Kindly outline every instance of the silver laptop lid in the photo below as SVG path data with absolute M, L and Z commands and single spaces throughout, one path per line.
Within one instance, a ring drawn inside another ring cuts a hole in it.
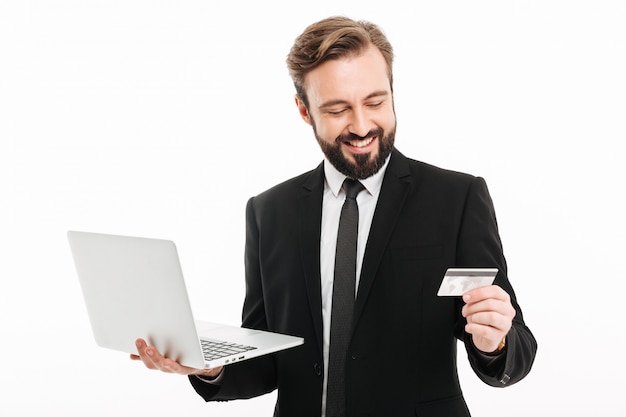
M 176 248 L 173 241 L 73 231 L 68 231 L 68 238 L 96 343 L 102 347 L 136 354 L 135 340 L 140 336 L 166 356 L 190 367 L 203 368 L 204 362 Z

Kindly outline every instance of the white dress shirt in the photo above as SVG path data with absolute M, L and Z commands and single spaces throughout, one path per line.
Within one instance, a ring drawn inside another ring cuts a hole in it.
M 346 176 L 338 171 L 329 161 L 325 159 L 324 164 L 325 179 L 322 208 L 320 251 L 321 288 L 323 329 L 323 347 L 324 375 L 321 416 L 325 417 L 330 337 L 330 330 L 336 244 L 341 210 L 345 197 L 345 193 L 341 187 Z M 375 175 L 360 181 L 365 188 L 357 197 L 359 211 L 356 276 L 356 292 L 358 289 L 363 257 L 375 209 L 380 192 L 384 176 L 389 161 L 389 157 L 385 164 Z

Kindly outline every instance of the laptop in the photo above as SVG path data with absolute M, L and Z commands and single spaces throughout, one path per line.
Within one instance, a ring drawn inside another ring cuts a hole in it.
M 174 241 L 169 240 L 75 231 L 69 231 L 67 235 L 95 340 L 101 347 L 129 353 L 137 353 L 135 342 L 137 338 L 142 338 L 155 347 L 165 356 L 187 366 L 200 369 L 226 365 L 295 347 L 304 343 L 303 338 L 281 334 L 204 321 L 194 319 Z

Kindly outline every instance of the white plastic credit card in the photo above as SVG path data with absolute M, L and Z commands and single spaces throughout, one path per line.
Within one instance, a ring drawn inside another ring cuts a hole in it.
M 465 293 L 471 290 L 482 287 L 492 285 L 498 270 L 497 268 L 449 268 L 444 275 L 441 285 L 437 294 L 439 296 L 461 296 Z

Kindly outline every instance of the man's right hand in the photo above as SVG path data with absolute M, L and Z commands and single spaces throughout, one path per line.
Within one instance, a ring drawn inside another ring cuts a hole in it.
M 215 378 L 221 374 L 223 367 L 200 369 L 193 368 L 184 366 L 177 362 L 165 357 L 154 347 L 147 344 L 142 338 L 136 340 L 136 343 L 138 354 L 130 354 L 131 360 L 142 361 L 148 369 L 157 370 L 167 373 L 185 375 L 196 375 L 208 378 Z

